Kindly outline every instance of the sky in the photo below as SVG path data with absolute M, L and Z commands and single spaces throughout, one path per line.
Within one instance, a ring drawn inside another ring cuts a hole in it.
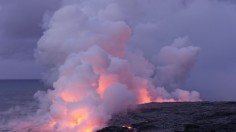
M 183 87 L 186 87 L 190 90 L 197 90 L 203 98 L 210 100 L 236 100 L 236 70 L 236 3 L 232 0 L 178 0 L 174 1 L 170 0 L 147 0 L 143 2 L 142 0 L 136 0 L 138 2 L 120 1 L 121 10 L 126 13 L 125 19 L 131 28 L 132 32 L 129 42 L 131 46 L 142 49 L 146 57 L 155 64 L 156 57 L 155 54 L 159 52 L 163 46 L 170 44 L 174 40 L 179 37 L 188 37 L 191 44 L 200 48 L 200 52 L 196 63 L 190 73 L 188 79 L 184 82 Z M 38 41 L 47 27 L 48 21 L 52 13 L 59 8 L 61 4 L 61 0 L 26 0 L 22 1 L 16 0 L 0 0 L 0 79 L 30 79 L 41 78 L 43 69 L 41 65 L 35 61 L 34 54 Z
M 30 79 L 39 78 L 41 73 L 40 72 L 42 68 L 35 62 L 34 55 L 34 49 L 36 48 L 36 44 L 38 40 L 42 35 L 44 30 L 43 27 L 43 20 L 46 19 L 46 14 L 54 10 L 59 6 L 59 2 L 56 0 L 26 0 L 22 1 L 14 0 L 0 0 L 0 60 L 0 79 Z

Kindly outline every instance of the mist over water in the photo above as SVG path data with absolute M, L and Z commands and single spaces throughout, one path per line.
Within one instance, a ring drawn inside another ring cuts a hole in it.
M 37 100 L 35 100 L 34 95 L 37 91 L 41 90 L 42 91 L 47 91 L 50 87 L 46 87 L 40 80 L 0 80 L 0 127 L 0 131 L 8 130 L 12 130 L 9 128 L 7 128 L 6 123 L 7 123 L 14 120 L 24 119 L 28 116 L 32 114 L 37 110 L 39 105 Z

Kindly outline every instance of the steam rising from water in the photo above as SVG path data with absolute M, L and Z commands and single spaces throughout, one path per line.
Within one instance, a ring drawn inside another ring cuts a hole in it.
M 112 114 L 123 111 L 132 106 L 140 103 L 174 101 L 200 101 L 200 96 L 198 92 L 194 91 L 188 91 L 181 89 L 181 85 L 188 76 L 190 70 L 196 61 L 197 56 L 200 48 L 189 45 L 188 37 L 181 37 L 176 39 L 168 46 L 163 47 L 157 55 L 158 64 L 154 65 L 143 55 L 142 50 L 129 46 L 129 39 L 133 34 L 133 29 L 126 20 L 125 14 L 122 10 L 119 3 L 114 0 L 102 0 L 76 1 L 67 3 L 55 12 L 50 21 L 47 29 L 38 43 L 38 47 L 36 51 L 36 58 L 49 67 L 50 71 L 47 75 L 50 78 L 54 78 L 53 87 L 54 89 L 45 93 L 38 92 L 35 96 L 40 100 L 41 107 L 34 116 L 29 116 L 25 122 L 17 123 L 12 122 L 10 125 L 16 125 L 15 129 L 18 130 L 28 126 L 37 126 L 34 128 L 38 130 L 45 129 L 50 131 L 83 132 L 91 132 L 106 126 L 107 121 L 111 118 Z

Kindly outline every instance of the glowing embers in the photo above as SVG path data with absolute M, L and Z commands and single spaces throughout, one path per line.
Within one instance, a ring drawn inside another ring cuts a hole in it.
M 124 125 L 121 127 L 126 128 L 129 130 L 134 130 L 134 128 L 132 126 L 128 125 Z

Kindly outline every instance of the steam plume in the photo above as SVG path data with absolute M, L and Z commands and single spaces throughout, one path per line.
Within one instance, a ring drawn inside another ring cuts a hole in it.
M 38 47 L 36 51 L 36 57 L 43 63 L 48 66 L 51 72 L 47 74 L 50 78 L 53 74 L 55 81 L 53 84 L 54 89 L 47 92 L 46 94 L 38 93 L 35 95 L 41 100 L 41 106 L 36 115 L 39 120 L 37 123 L 52 131 L 63 131 L 72 132 L 76 131 L 83 132 L 90 132 L 104 127 L 113 114 L 125 110 L 133 105 L 155 101 L 157 102 L 174 101 L 200 101 L 200 96 L 198 92 L 194 91 L 188 91 L 180 89 L 182 83 L 187 77 L 189 71 L 195 62 L 199 51 L 199 47 L 190 46 L 186 37 L 177 39 L 169 46 L 163 47 L 158 55 L 158 65 L 154 65 L 147 59 L 144 56 L 141 49 L 132 49 L 129 45 L 129 39 L 132 35 L 132 27 L 127 23 L 119 3 L 114 0 L 104 0 L 98 1 L 94 0 L 84 1 L 75 1 L 69 3 L 65 3 L 59 10 L 55 12 L 51 19 L 47 30 L 38 43 Z M 28 122 L 24 124 L 33 124 Z

